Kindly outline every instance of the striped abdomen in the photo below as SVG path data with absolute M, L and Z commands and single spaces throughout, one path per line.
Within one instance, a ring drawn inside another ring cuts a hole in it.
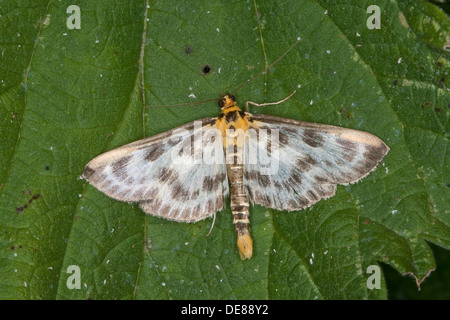
M 252 255 L 252 239 L 249 232 L 249 200 L 244 188 L 243 174 L 244 170 L 242 162 L 236 161 L 236 159 L 242 159 L 235 147 L 232 153 L 227 153 L 227 159 L 234 159 L 231 163 L 227 161 L 227 173 L 230 185 L 230 196 L 231 208 L 233 215 L 233 221 L 237 234 L 237 243 L 241 259 L 249 259 Z
M 245 141 L 245 133 L 248 129 L 248 124 L 247 115 L 241 111 L 239 107 L 235 104 L 235 99 L 225 95 L 222 101 L 222 105 L 219 103 L 222 109 L 222 113 L 217 119 L 217 127 L 222 133 L 224 141 L 224 148 L 226 160 L 227 172 L 230 185 L 230 192 L 231 208 L 233 215 L 233 220 L 237 234 L 237 243 L 241 259 L 247 259 L 251 258 L 253 250 L 252 241 L 249 231 L 249 200 L 244 188 L 243 148 Z

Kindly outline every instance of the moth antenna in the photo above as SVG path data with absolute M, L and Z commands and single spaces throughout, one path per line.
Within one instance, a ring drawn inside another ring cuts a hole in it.
M 285 98 L 279 101 L 275 102 L 264 103 L 260 104 L 250 101 L 246 101 L 245 105 L 246 111 L 247 112 L 249 112 L 249 105 L 252 105 L 258 107 L 272 105 L 276 105 L 280 104 L 284 102 L 294 95 L 296 92 L 296 90 L 295 90 Z
M 211 232 L 213 228 L 215 221 L 216 217 L 216 213 L 214 213 L 213 217 L 213 221 L 210 229 L 207 235 L 205 236 L 209 236 L 209 235 Z
M 285 55 L 291 51 L 301 40 L 301 39 L 302 38 L 298 37 L 296 42 L 291 45 L 282 55 L 264 69 L 255 76 L 245 82 L 232 92 L 233 95 L 239 90 L 250 83 L 256 79 L 261 75 L 265 73 L 270 69 L 277 63 L 282 59 L 283 59 Z

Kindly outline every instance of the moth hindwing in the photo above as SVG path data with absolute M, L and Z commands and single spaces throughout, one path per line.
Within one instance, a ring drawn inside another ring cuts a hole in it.
M 369 133 L 328 125 L 310 123 L 264 115 L 253 115 L 240 109 L 232 95 L 224 95 L 218 100 L 222 111 L 218 118 L 207 118 L 193 122 L 158 135 L 128 144 L 100 155 L 89 162 L 84 170 L 83 178 L 111 198 L 129 202 L 138 202 L 144 212 L 160 217 L 181 222 L 194 222 L 211 216 L 225 207 L 224 200 L 229 193 L 234 226 L 237 232 L 237 244 L 241 259 L 252 258 L 253 244 L 249 229 L 249 203 L 279 210 L 293 211 L 308 207 L 320 200 L 334 196 L 337 185 L 354 183 L 369 174 L 389 151 L 388 146 L 379 138 Z

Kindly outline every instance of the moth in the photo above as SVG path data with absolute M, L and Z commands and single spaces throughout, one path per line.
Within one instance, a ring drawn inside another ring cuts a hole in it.
M 249 207 L 250 203 L 278 210 L 295 211 L 308 207 L 320 200 L 334 196 L 337 184 L 345 185 L 356 182 L 374 170 L 390 149 L 383 141 L 370 133 L 328 125 L 304 122 L 272 116 L 244 112 L 237 106 L 235 96 L 224 95 L 218 100 L 222 111 L 218 117 L 202 119 L 160 134 L 128 144 L 100 155 L 86 165 L 82 177 L 95 187 L 110 197 L 121 201 L 138 202 L 143 212 L 167 219 L 182 222 L 194 222 L 210 217 L 225 207 L 225 199 L 229 194 L 234 225 L 237 232 L 237 244 L 241 259 L 252 258 L 253 246 L 249 230 Z M 276 170 L 270 170 L 266 163 L 277 163 Z M 278 140 L 269 134 L 277 132 Z M 250 161 L 252 151 L 256 161 Z M 276 157 L 269 161 L 276 152 Z
M 249 208 L 251 204 L 284 211 L 296 211 L 310 206 L 318 201 L 334 196 L 338 184 L 345 185 L 357 182 L 375 169 L 377 165 L 389 151 L 389 147 L 379 138 L 370 133 L 328 125 L 304 122 L 248 112 L 248 103 L 258 106 L 281 103 L 291 96 L 276 103 L 259 104 L 246 102 L 246 111 L 242 111 L 232 94 L 223 94 L 217 102 L 221 110 L 220 116 L 201 119 L 163 133 L 134 142 L 99 155 L 86 165 L 82 178 L 111 198 L 128 202 L 137 202 L 144 212 L 158 217 L 180 222 L 195 222 L 213 216 L 226 207 L 225 199 L 229 196 L 234 226 L 237 232 L 237 245 L 241 259 L 251 259 L 253 251 L 253 242 L 249 229 Z

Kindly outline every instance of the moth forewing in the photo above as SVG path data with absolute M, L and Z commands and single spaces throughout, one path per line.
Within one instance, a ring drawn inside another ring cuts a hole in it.
M 346 184 L 356 182 L 372 171 L 389 150 L 382 140 L 369 133 L 327 125 L 309 123 L 263 115 L 252 115 L 250 127 L 258 129 L 265 129 L 279 133 L 279 165 L 278 172 L 268 176 L 264 176 L 262 167 L 257 165 L 250 165 L 245 168 L 246 188 L 251 202 L 279 210 L 298 210 L 310 206 L 320 200 L 328 198 L 334 195 L 337 184 Z M 265 143 L 255 142 L 259 155 L 261 150 L 265 148 Z
M 195 140 L 204 136 L 198 132 L 216 131 L 215 118 L 206 118 L 171 130 L 156 136 L 140 140 L 107 152 L 91 160 L 86 167 L 82 177 L 99 190 L 114 199 L 131 202 L 139 202 L 142 209 L 147 213 L 173 220 L 191 222 L 197 221 L 213 215 L 224 207 L 224 198 L 228 193 L 228 187 L 226 183 L 226 170 L 224 164 L 208 164 L 198 163 L 201 156 L 202 147 L 195 146 Z M 203 147 L 210 148 L 210 143 L 206 143 Z

